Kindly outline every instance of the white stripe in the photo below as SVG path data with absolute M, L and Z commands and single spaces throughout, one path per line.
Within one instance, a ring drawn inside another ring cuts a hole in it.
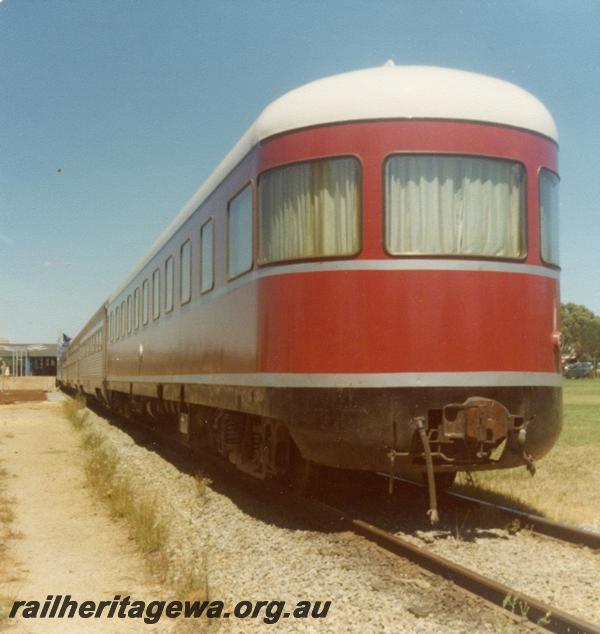
M 559 387 L 562 383 L 562 377 L 559 373 L 543 372 L 424 372 L 422 373 L 349 373 L 345 374 L 321 373 L 224 373 L 180 375 L 132 376 L 108 376 L 108 382 L 167 383 L 177 383 L 238 386 L 251 386 L 289 388 L 383 388 L 401 387 L 405 388 L 420 387 L 483 387 L 540 386 Z

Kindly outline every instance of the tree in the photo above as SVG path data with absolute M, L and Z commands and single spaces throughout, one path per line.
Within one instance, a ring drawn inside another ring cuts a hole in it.
M 582 341 L 584 349 L 583 356 L 592 361 L 595 368 L 600 356 L 600 317 L 595 316 L 592 320 L 585 323 L 582 328 Z
M 572 303 L 561 304 L 561 321 L 562 341 L 561 348 L 563 353 L 573 356 L 579 359 L 587 357 L 596 361 L 600 356 L 600 318 L 585 306 Z

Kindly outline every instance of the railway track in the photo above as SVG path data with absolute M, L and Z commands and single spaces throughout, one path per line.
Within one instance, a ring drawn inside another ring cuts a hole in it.
M 593 624 L 502 583 L 423 548 L 416 546 L 409 541 L 355 516 L 347 511 L 312 497 L 308 498 L 281 492 L 280 488 L 270 486 L 238 472 L 233 466 L 200 449 L 182 444 L 171 435 L 157 430 L 153 427 L 130 422 L 102 409 L 99 413 L 130 433 L 137 431 L 137 440 L 140 441 L 139 430 L 149 437 L 141 442 L 147 446 L 167 448 L 167 453 L 179 456 L 183 450 L 188 461 L 196 462 L 199 458 L 211 477 L 218 478 L 224 477 L 230 486 L 243 490 L 266 504 L 272 504 L 275 496 L 284 509 L 295 514 L 304 515 L 310 512 L 315 523 L 355 533 L 393 554 L 404 558 L 424 569 L 452 582 L 464 590 L 508 611 L 510 616 L 526 620 L 548 631 L 560 634 L 600 634 L 600 626 Z M 470 504 L 488 505 L 520 518 L 540 532 L 564 541 L 596 547 L 600 540 L 600 536 L 518 511 L 459 494 L 448 495 Z
M 474 497 L 452 491 L 446 491 L 440 494 L 441 502 L 452 500 L 498 511 L 510 518 L 518 520 L 522 526 L 526 527 L 539 534 L 545 535 L 561 541 L 584 546 L 594 549 L 600 549 L 600 534 L 585 530 L 575 526 L 550 520 L 541 516 L 505 506 Z M 419 483 L 395 476 L 394 480 L 423 489 L 426 488 Z M 386 474 L 378 474 L 386 478 L 390 477 Z
M 344 523 L 349 529 L 371 541 L 390 552 L 406 558 L 420 566 L 453 582 L 464 589 L 501 607 L 511 609 L 516 605 L 520 606 L 520 614 L 529 621 L 552 632 L 564 634 L 600 634 L 600 626 L 595 625 L 483 575 L 443 557 L 416 546 L 408 541 L 365 521 L 346 516 L 343 510 L 328 506 L 328 512 L 339 515 L 339 521 Z
M 518 520 L 524 525 L 536 532 L 559 540 L 596 549 L 600 549 L 600 534 L 589 531 L 567 524 L 558 522 L 536 515 L 462 494 L 448 491 L 445 495 L 452 499 L 459 500 L 475 504 L 481 507 L 492 508 Z

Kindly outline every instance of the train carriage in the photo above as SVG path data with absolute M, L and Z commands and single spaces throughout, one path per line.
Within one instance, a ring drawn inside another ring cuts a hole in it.
M 561 426 L 557 177 L 557 131 L 551 115 L 536 98 L 516 86 L 497 79 L 456 70 L 388 65 L 322 79 L 290 92 L 269 105 L 105 305 L 106 341 L 101 399 L 117 409 L 175 421 L 184 437 L 206 443 L 243 469 L 261 478 L 292 471 L 306 473 L 312 464 L 373 471 L 454 473 L 458 471 L 532 465 L 554 444 Z M 85 386 L 85 378 L 62 377 L 63 384 Z
M 102 398 L 103 382 L 106 374 L 105 361 L 105 333 L 106 310 L 104 303 L 93 315 L 73 340 L 69 342 L 68 352 L 61 354 L 59 348 L 58 382 L 86 394 Z

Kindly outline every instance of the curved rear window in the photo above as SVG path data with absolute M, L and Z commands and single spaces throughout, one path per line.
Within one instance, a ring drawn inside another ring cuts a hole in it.
M 543 261 L 550 264 L 559 265 L 559 214 L 558 193 L 559 179 L 557 175 L 549 170 L 545 169 L 541 169 L 539 175 L 540 220 L 541 257 Z
M 385 164 L 385 239 L 387 251 L 393 255 L 407 255 L 462 256 L 519 259 L 526 255 L 526 188 L 524 167 L 519 163 L 505 160 L 473 157 L 418 155 L 395 155 L 388 158 Z

